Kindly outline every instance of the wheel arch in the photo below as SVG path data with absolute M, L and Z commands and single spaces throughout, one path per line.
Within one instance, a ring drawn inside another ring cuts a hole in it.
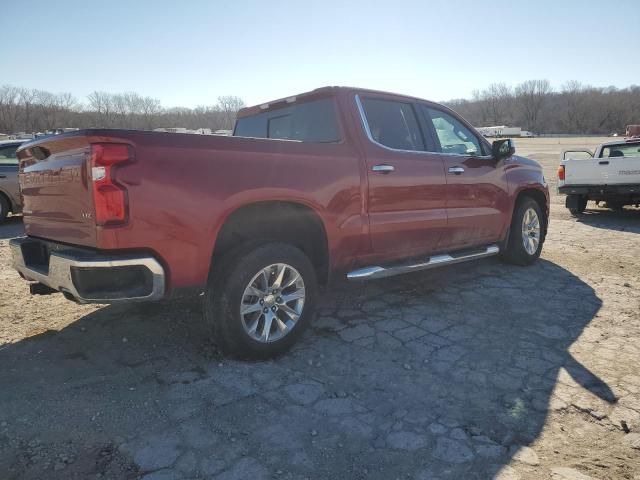
M 547 194 L 538 188 L 524 188 L 518 192 L 514 203 L 514 207 L 512 213 L 512 217 L 515 212 L 515 208 L 518 203 L 522 201 L 523 198 L 527 197 L 531 198 L 538 203 L 543 215 L 543 235 L 546 237 L 549 221 L 550 207 Z
M 525 187 L 518 190 L 514 195 L 514 199 L 511 206 L 511 211 L 505 226 L 505 230 L 501 244 L 501 250 L 503 250 L 508 244 L 511 231 L 511 228 L 518 204 L 525 197 L 531 198 L 538 203 L 543 214 L 543 241 L 547 233 L 550 213 L 549 206 L 548 197 L 545 191 L 540 188 L 531 186 Z
M 305 253 L 310 259 L 316 270 L 319 282 L 324 285 L 328 281 L 330 268 L 329 245 L 326 227 L 320 214 L 311 206 L 295 200 L 261 200 L 240 205 L 228 212 L 221 221 L 212 250 L 210 273 L 214 271 L 226 254 L 237 247 L 251 242 L 260 243 L 264 241 L 278 241 L 294 245 Z

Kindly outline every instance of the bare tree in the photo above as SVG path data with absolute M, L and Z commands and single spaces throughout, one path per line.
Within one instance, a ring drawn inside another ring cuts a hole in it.
M 565 83 L 561 88 L 562 96 L 564 97 L 566 108 L 565 113 L 566 131 L 573 133 L 584 133 L 588 123 L 587 112 L 584 107 L 587 105 L 585 92 L 589 89 L 577 81 L 573 80 Z
M 489 112 L 493 125 L 504 125 L 509 123 L 510 116 L 509 113 L 512 108 L 513 100 L 513 95 L 510 87 L 503 83 L 495 83 L 490 85 L 483 93 L 487 103 Z
M 139 103 L 139 111 L 143 119 L 144 123 L 144 128 L 153 129 L 157 125 L 156 120 L 158 116 L 162 113 L 162 109 L 161 105 L 160 100 L 150 97 L 141 97 L 138 99 Z
M 525 126 L 528 130 L 536 132 L 539 131 L 538 119 L 541 111 L 547 98 L 552 92 L 551 86 L 549 80 L 528 80 L 516 86 L 515 91 L 516 102 L 520 109 L 524 118 Z
M 15 131 L 19 124 L 18 119 L 20 109 L 18 102 L 20 88 L 6 85 L 0 88 L 0 132 L 5 132 L 9 133 Z
M 88 103 L 88 108 L 93 118 L 92 126 L 101 127 L 111 127 L 114 115 L 114 108 L 112 95 L 106 92 L 98 91 L 94 91 L 87 97 Z
M 35 111 L 37 107 L 38 96 L 39 94 L 38 90 L 23 88 L 19 89 L 18 104 L 21 108 L 22 114 L 22 122 L 25 127 L 25 132 L 33 132 L 37 131 Z
M 241 98 L 234 96 L 219 96 L 218 99 L 218 107 L 223 113 L 224 124 L 221 128 L 225 129 L 229 129 L 233 128 L 238 110 L 245 106 L 244 102 Z

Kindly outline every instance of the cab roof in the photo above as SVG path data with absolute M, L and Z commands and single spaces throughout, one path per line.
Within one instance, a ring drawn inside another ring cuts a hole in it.
M 242 108 L 238 112 L 237 117 L 241 118 L 257 114 L 271 109 L 275 107 L 281 107 L 285 105 L 294 103 L 301 99 L 306 99 L 318 98 L 337 95 L 339 92 L 358 93 L 369 93 L 387 95 L 416 101 L 420 101 L 430 103 L 435 103 L 428 100 L 407 95 L 377 90 L 343 86 L 325 86 L 310 91 L 295 95 L 278 99 L 254 106 Z
M 640 137 L 631 137 L 623 140 L 620 140 L 605 142 L 601 144 L 601 147 L 620 146 L 630 144 L 640 144 Z

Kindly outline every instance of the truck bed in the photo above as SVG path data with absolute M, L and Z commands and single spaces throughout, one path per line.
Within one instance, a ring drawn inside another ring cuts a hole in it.
M 616 157 L 584 159 L 570 159 L 563 162 L 565 169 L 565 185 L 583 186 L 590 185 L 617 185 L 640 184 L 640 155 L 636 157 Z
M 261 196 L 273 198 L 274 191 L 284 202 L 288 199 L 302 202 L 337 219 L 337 224 L 346 225 L 341 234 L 358 237 L 361 233 L 360 198 L 360 180 L 358 159 L 346 144 L 312 144 L 293 141 L 139 131 L 102 129 L 76 131 L 23 144 L 19 152 L 21 181 L 23 186 L 25 230 L 28 236 L 102 251 L 149 252 L 167 268 L 172 286 L 181 287 L 205 284 L 217 231 L 226 215 L 243 196 L 250 195 L 251 201 L 259 201 Z M 96 225 L 91 183 L 90 146 L 96 144 L 124 144 L 131 147 L 132 158 L 114 170 L 115 179 L 126 191 L 128 210 L 125 222 L 118 225 Z

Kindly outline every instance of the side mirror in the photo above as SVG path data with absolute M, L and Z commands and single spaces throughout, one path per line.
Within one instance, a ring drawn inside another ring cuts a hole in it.
M 515 152 L 515 142 L 511 139 L 504 139 L 500 140 L 497 140 L 492 143 L 492 155 L 494 159 L 499 160 L 512 156 Z

